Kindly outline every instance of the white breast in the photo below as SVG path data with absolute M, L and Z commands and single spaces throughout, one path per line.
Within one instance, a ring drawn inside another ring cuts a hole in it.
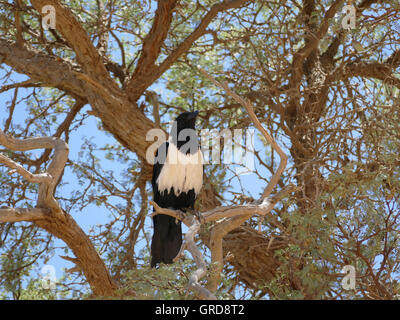
M 178 196 L 181 192 L 187 192 L 192 189 L 194 189 L 196 195 L 200 192 L 203 182 L 203 156 L 201 150 L 199 150 L 194 154 L 185 154 L 179 151 L 173 143 L 169 143 L 167 157 L 159 176 L 157 180 L 158 188 L 159 192 L 168 191 L 173 187 L 176 195 Z

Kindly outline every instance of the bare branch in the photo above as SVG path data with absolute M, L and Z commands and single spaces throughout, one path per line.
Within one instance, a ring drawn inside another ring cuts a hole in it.
M 55 149 L 54 156 L 47 170 L 47 175 L 37 176 L 32 175 L 30 172 L 26 171 L 23 167 L 16 164 L 12 164 L 9 160 L 7 163 L 8 166 L 12 165 L 19 173 L 32 182 L 40 182 L 38 198 L 38 205 L 41 207 L 48 207 L 52 208 L 62 216 L 61 209 L 59 205 L 53 196 L 55 188 L 64 169 L 68 156 L 69 149 L 67 144 L 60 139 L 52 137 L 42 137 L 19 140 L 4 134 L 4 133 L 0 128 L 0 144 L 4 145 L 7 148 L 14 151 L 26 151 L 36 149 Z M 3 156 L 3 163 L 7 162 Z
M 28 181 L 32 183 L 50 183 L 52 179 L 52 177 L 47 173 L 34 174 L 25 169 L 24 167 L 5 156 L 1 154 L 0 155 L 0 163 L 1 163 L 12 169 L 14 169 L 9 172 L 9 174 L 16 172 L 20 174 L 22 176 Z
M 205 34 L 208 26 L 219 13 L 227 10 L 240 7 L 245 4 L 249 0 L 232 0 L 226 1 L 213 5 L 192 33 L 174 49 L 164 61 L 159 66 L 152 68 L 151 72 L 146 73 L 144 78 L 136 76 L 132 78 L 127 87 L 127 90 L 132 100 L 136 101 L 145 90 L 156 80 L 183 54 L 188 51 L 195 41 Z
M 207 267 L 203 257 L 200 251 L 196 245 L 194 239 L 200 228 L 200 224 L 197 219 L 193 219 L 193 224 L 190 226 L 188 231 L 185 235 L 183 244 L 181 249 L 182 253 L 184 249 L 187 249 L 192 255 L 198 268 L 190 275 L 189 279 L 189 283 L 188 287 L 194 291 L 198 293 L 200 298 L 208 300 L 216 300 L 216 296 L 207 289 L 201 286 L 199 282 L 201 278 L 205 276 L 207 272 Z M 180 253 L 174 260 L 175 261 L 180 257 Z
M 0 223 L 30 221 L 34 221 L 38 220 L 45 219 L 50 211 L 50 210 L 42 208 L 0 208 Z
M 279 146 L 272 137 L 264 128 L 260 122 L 255 114 L 250 102 L 244 99 L 239 96 L 234 92 L 225 84 L 219 82 L 206 72 L 206 71 L 199 67 L 199 69 L 202 73 L 205 76 L 212 82 L 216 85 L 224 89 L 228 95 L 229 95 L 233 98 L 245 108 L 248 113 L 250 118 L 255 126 L 265 138 L 272 147 L 279 155 L 281 160 L 278 168 L 276 172 L 272 177 L 270 181 L 265 189 L 263 193 L 262 198 L 268 197 L 271 193 L 273 189 L 278 182 L 286 166 L 288 157 Z
M 68 157 L 68 145 L 60 139 L 53 137 L 47 137 L 31 138 L 20 140 L 16 139 L 5 134 L 0 129 L 0 143 L 10 150 L 19 151 L 24 151 L 43 148 L 48 149 L 54 149 L 54 154 L 45 174 L 34 175 L 10 159 L 4 156 L 0 155 L 0 162 L 11 168 L 23 176 L 29 181 L 40 183 L 38 195 L 37 208 L 31 209 L 18 209 L 6 208 L 0 209 L 0 222 L 32 221 L 38 226 L 61 239 L 69 246 L 76 256 L 76 262 L 81 268 L 84 274 L 91 286 L 94 294 L 102 296 L 111 296 L 115 295 L 116 284 L 112 280 L 104 263 L 89 239 L 71 216 L 64 212 L 59 204 L 54 197 L 54 190 L 59 181 Z

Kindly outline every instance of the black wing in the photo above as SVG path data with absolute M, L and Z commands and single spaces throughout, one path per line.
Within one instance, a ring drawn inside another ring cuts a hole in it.
M 156 182 L 166 160 L 167 152 L 168 152 L 169 142 L 164 142 L 157 150 L 155 154 L 155 158 L 153 167 L 152 184 L 153 190 L 153 194 L 156 194 L 157 188 Z

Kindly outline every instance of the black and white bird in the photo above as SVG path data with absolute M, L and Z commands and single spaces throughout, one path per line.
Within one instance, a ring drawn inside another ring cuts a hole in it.
M 194 112 L 184 112 L 178 116 L 172 126 L 169 141 L 162 144 L 158 149 L 156 153 L 153 169 L 152 184 L 154 197 L 154 202 L 163 208 L 168 208 L 185 212 L 186 209 L 194 209 L 195 200 L 202 187 L 203 181 L 203 157 L 195 130 L 195 123 L 198 111 Z M 182 233 L 181 222 L 168 215 L 158 214 L 153 217 L 153 221 L 154 229 L 151 246 L 151 267 L 155 267 L 160 263 L 171 264 L 181 248 L 182 242 Z

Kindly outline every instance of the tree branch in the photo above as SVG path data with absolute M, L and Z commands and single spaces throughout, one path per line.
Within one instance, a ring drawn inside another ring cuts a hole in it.
M 103 63 L 103 59 L 91 41 L 87 33 L 81 25 L 76 19 L 70 9 L 61 4 L 58 0 L 32 0 L 31 3 L 40 14 L 44 5 L 51 5 L 54 7 L 56 14 L 56 28 L 61 34 L 75 52 L 77 61 L 81 67 L 90 77 L 98 80 L 110 85 L 115 83 L 109 75 Z
M 183 250 L 188 250 L 192 255 L 198 268 L 191 276 L 189 280 L 189 287 L 193 290 L 197 292 L 202 299 L 213 299 L 216 297 L 210 292 L 215 292 L 220 281 L 220 277 L 223 266 L 222 239 L 227 233 L 241 225 L 245 221 L 256 214 L 263 216 L 268 216 L 272 223 L 284 233 L 286 234 L 286 230 L 270 212 L 274 207 L 278 201 L 291 192 L 296 190 L 295 185 L 289 185 L 274 196 L 269 198 L 264 198 L 249 204 L 237 206 L 226 206 L 220 207 L 201 213 L 194 215 L 188 214 L 178 210 L 173 210 L 159 207 L 154 201 L 149 201 L 155 210 L 152 215 L 163 214 L 171 216 L 181 221 L 189 227 L 189 231 L 185 236 L 185 240 L 177 256 L 174 261 L 178 260 L 183 254 Z M 200 286 L 198 281 L 206 275 L 206 265 L 199 249 L 195 246 L 194 237 L 198 232 L 201 224 L 218 221 L 211 231 L 210 248 L 212 255 L 212 266 L 210 270 L 208 289 Z
M 52 179 L 52 177 L 47 173 L 34 174 L 24 168 L 24 167 L 5 156 L 1 154 L 0 155 L 0 163 L 1 163 L 12 169 L 9 173 L 10 174 L 17 172 L 29 182 L 34 183 L 50 183 Z
M 0 223 L 20 222 L 25 221 L 34 221 L 44 219 L 47 217 L 50 212 L 50 210 L 43 208 L 0 208 Z
M 4 156 L 0 155 L 0 162 L 15 170 L 31 182 L 35 182 L 39 183 L 38 199 L 36 208 L 30 209 L 20 209 L 4 208 L 0 209 L 0 222 L 32 221 L 38 226 L 42 228 L 64 241 L 77 257 L 77 261 L 89 283 L 95 295 L 104 296 L 115 296 L 115 292 L 116 286 L 109 274 L 107 269 L 90 240 L 71 216 L 64 212 L 59 204 L 54 197 L 54 191 L 59 181 L 68 157 L 68 145 L 60 139 L 53 137 L 47 137 L 31 138 L 19 140 L 5 134 L 0 129 L 0 144 L 13 151 L 24 151 L 43 148 L 48 149 L 54 149 L 54 154 L 45 174 L 34 175 L 10 159 Z
M 266 140 L 278 154 L 281 160 L 278 168 L 276 172 L 272 177 L 270 181 L 265 189 L 263 193 L 263 198 L 268 197 L 271 193 L 273 189 L 278 182 L 286 166 L 288 157 L 279 146 L 272 137 L 264 128 L 260 122 L 255 114 L 250 102 L 244 99 L 239 96 L 234 92 L 225 84 L 219 82 L 210 75 L 203 69 L 199 68 L 199 69 L 203 75 L 216 85 L 224 89 L 228 95 L 229 95 L 233 98 L 244 107 L 253 123 L 263 136 Z
M 36 86 L 34 82 L 41 82 L 37 86 L 41 87 L 45 86 L 57 88 L 75 97 L 85 98 L 87 94 L 87 87 L 85 82 L 79 80 L 74 74 L 72 65 L 63 59 L 45 54 L 33 48 L 20 47 L 11 41 L 0 39 L 0 63 L 4 63 L 11 67 L 16 72 L 29 76 L 31 79 L 22 83 L 21 87 L 30 86 Z
M 292 75 L 289 83 L 289 87 L 294 88 L 299 84 L 301 78 L 303 73 L 303 69 L 302 67 L 304 62 L 307 58 L 318 46 L 319 42 L 326 33 L 328 31 L 330 19 L 333 18 L 341 4 L 343 3 L 343 0 L 336 0 L 330 7 L 325 14 L 324 20 L 322 21 L 321 25 L 316 34 L 310 36 L 309 41 L 300 49 L 294 54 L 292 65 Z
M 40 183 L 38 198 L 38 206 L 51 208 L 62 218 L 63 216 L 61 208 L 53 196 L 55 188 L 64 169 L 65 164 L 67 160 L 69 151 L 68 146 L 64 141 L 53 137 L 48 137 L 30 138 L 22 140 L 18 140 L 5 134 L 0 128 L 0 144 L 13 151 L 25 151 L 37 149 L 55 149 L 54 156 L 49 165 L 46 174 L 34 175 L 27 171 L 21 166 L 3 156 L 1 162 L 14 169 L 26 178 L 28 181 Z
M 160 53 L 161 47 L 168 33 L 172 20 L 172 13 L 178 1 L 176 0 L 158 0 L 158 6 L 155 15 L 153 24 L 151 29 L 143 42 L 142 50 L 135 70 L 132 75 L 132 79 L 142 78 L 149 74 L 155 66 L 154 64 Z
M 368 62 L 353 63 L 349 64 L 342 69 L 336 70 L 331 76 L 332 80 L 343 80 L 347 79 L 351 77 L 357 77 L 372 78 L 380 80 L 388 84 L 395 86 L 400 89 L 400 79 L 393 75 L 394 71 L 400 66 L 400 50 L 395 50 L 391 56 L 382 63 L 378 62 Z
M 155 81 L 183 54 L 189 50 L 193 43 L 203 35 L 204 35 L 208 26 L 211 22 L 219 13 L 234 8 L 238 8 L 250 0 L 229 0 L 231 1 L 226 1 L 213 5 L 206 15 L 203 18 L 199 24 L 191 34 L 169 54 L 169 56 L 157 67 L 155 66 L 141 77 L 136 76 L 131 79 L 127 86 L 127 91 L 133 101 L 136 101 L 151 84 Z M 137 68 L 141 68 L 139 65 Z

